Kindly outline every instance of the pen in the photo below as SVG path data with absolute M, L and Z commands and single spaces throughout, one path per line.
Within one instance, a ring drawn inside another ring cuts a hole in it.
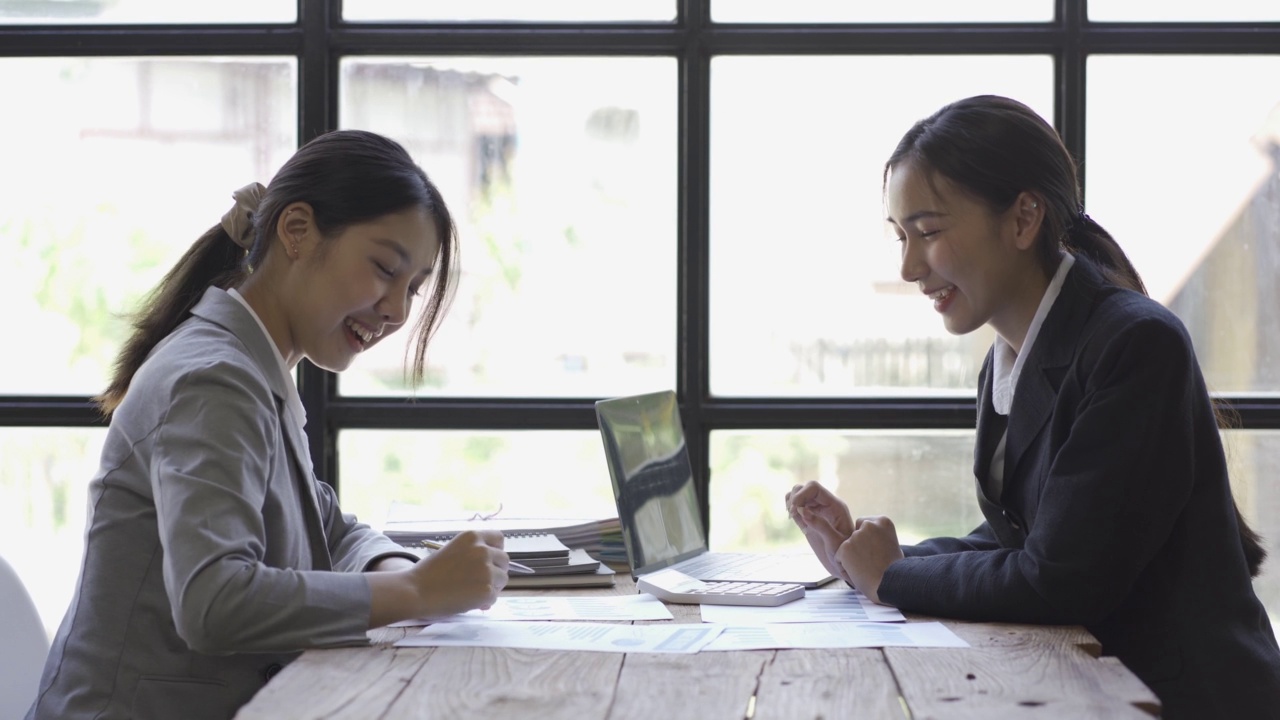
M 523 574 L 533 574 L 535 571 L 530 567 L 514 561 L 509 561 L 508 573 Z M 421 545 L 427 548 L 437 550 L 443 548 L 445 543 L 427 539 L 421 540 Z

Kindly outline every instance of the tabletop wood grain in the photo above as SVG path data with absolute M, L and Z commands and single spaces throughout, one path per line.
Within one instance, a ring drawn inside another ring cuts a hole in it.
M 732 720 L 782 718 L 998 719 L 1003 718 L 1153 718 L 1161 707 L 1155 695 L 1114 658 L 1101 656 L 1098 642 L 1082 627 L 941 621 L 970 644 L 970 648 L 907 648 L 714 652 L 689 655 L 604 653 L 495 648 L 395 648 L 392 643 L 417 629 L 385 628 L 371 631 L 369 647 L 309 650 L 278 674 L 237 716 L 237 720 L 311 720 L 541 718 L 552 720 Z M 636 591 L 628 575 L 620 573 L 615 589 L 523 590 L 503 594 L 629 594 Z M 698 606 L 670 605 L 675 622 L 700 622 Z M 933 619 L 908 615 L 908 622 Z

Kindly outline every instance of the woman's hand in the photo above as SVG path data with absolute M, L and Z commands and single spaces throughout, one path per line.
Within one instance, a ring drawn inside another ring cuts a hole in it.
M 825 487 L 813 480 L 803 485 L 796 485 L 786 495 L 787 510 L 791 518 L 802 531 L 815 554 L 830 573 L 852 585 L 850 578 L 837 558 L 837 551 L 852 532 L 854 526 L 848 506 Z
M 887 516 L 857 518 L 851 535 L 839 546 L 836 555 L 839 563 L 845 571 L 849 583 L 872 601 L 879 604 L 878 590 L 884 574 L 891 563 L 904 557 L 896 535 L 894 524 Z
M 503 536 L 499 530 L 463 531 L 443 547 L 407 569 L 388 572 L 365 573 L 372 592 L 372 610 L 369 627 L 380 627 L 399 620 L 423 617 L 440 617 L 479 608 L 486 609 L 494 603 L 500 591 L 507 583 L 509 558 L 503 547 Z

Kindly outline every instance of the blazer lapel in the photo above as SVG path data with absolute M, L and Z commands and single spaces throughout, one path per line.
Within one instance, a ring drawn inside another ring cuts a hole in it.
M 1054 408 L 1064 371 L 1072 363 L 1080 335 L 1095 303 L 1097 293 L 1106 284 L 1094 264 L 1078 254 L 1074 264 L 1068 273 L 1058 297 L 1042 325 L 1018 382 L 1010 414 L 1006 446 L 1005 487 L 1016 474 L 1023 455 L 1042 430 Z
M 294 469 L 293 476 L 302 505 L 301 510 L 307 529 L 313 569 L 326 570 L 332 569 L 332 562 L 314 484 L 315 478 L 307 441 L 300 428 L 301 418 L 294 418 L 287 406 L 288 390 L 283 384 L 288 381 L 279 373 L 279 364 L 270 340 L 260 329 L 257 322 L 244 306 L 224 290 L 210 287 L 192 310 L 192 314 L 224 327 L 241 341 L 263 374 L 274 395 L 279 422 L 291 452 Z
M 277 396 L 277 408 L 282 416 L 281 422 L 289 446 L 292 452 L 299 493 L 304 505 L 304 514 L 307 525 L 312 557 L 313 569 L 322 570 L 332 570 L 332 564 L 315 489 L 315 479 L 313 466 L 310 458 L 309 445 L 297 422 L 293 421 L 286 410 L 284 398 Z
M 991 471 L 991 461 L 1001 438 L 1005 434 L 1007 426 L 1007 418 L 995 411 L 989 399 L 993 378 L 993 354 L 990 349 L 983 365 L 978 393 L 978 408 L 974 472 L 979 497 L 992 505 L 1000 505 L 1000 498 L 991 496 L 988 490 L 988 481 Z

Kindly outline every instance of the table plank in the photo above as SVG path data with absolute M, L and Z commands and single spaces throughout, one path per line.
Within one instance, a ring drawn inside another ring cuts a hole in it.
M 279 673 L 235 716 L 236 720 L 276 720 L 280 718 L 337 720 L 348 718 L 354 720 L 380 717 L 395 697 L 401 693 L 432 655 L 433 649 L 375 646 L 355 648 L 339 648 L 306 652 Z
M 620 653 L 570 652 L 507 648 L 437 647 L 411 682 L 394 700 L 386 715 L 380 720 L 448 718 L 476 719 L 526 717 L 553 720 L 602 720 L 607 717 L 624 655 Z
M 995 647 L 1014 646 L 1035 642 L 1077 647 L 1093 658 L 1101 655 L 1101 643 L 1082 626 L 1031 625 L 1012 623 L 988 623 L 951 620 L 939 620 L 973 647 Z M 907 615 L 908 621 L 936 621 L 940 619 L 923 616 Z
M 964 649 L 942 648 L 887 648 L 883 649 L 913 718 L 973 718 L 977 719 L 1066 717 L 1077 718 L 1130 718 L 1149 720 L 1150 714 L 1134 704 L 1135 696 L 1124 677 L 1129 671 L 1102 663 L 1078 647 L 1060 644 L 1051 633 L 1047 640 L 1027 632 L 1019 644 L 1001 644 Z M 1145 702 L 1154 701 L 1153 695 L 1140 699 Z
M 634 654 L 626 656 L 617 684 L 617 690 L 609 720 L 742 720 L 746 714 L 763 668 L 772 659 L 773 651 L 744 651 L 688 654 Z
M 755 718 L 840 718 L 855 715 L 859 718 L 902 720 L 906 715 L 896 682 L 881 649 L 834 649 L 830 650 L 780 650 L 765 668 L 756 691 Z

